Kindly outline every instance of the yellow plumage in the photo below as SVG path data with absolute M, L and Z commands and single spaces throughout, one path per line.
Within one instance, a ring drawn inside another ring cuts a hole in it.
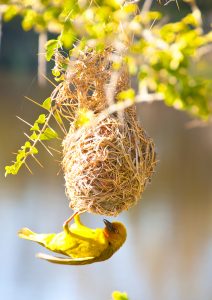
M 63 231 L 57 234 L 53 233 L 49 234 L 37 234 L 26 228 L 21 229 L 18 233 L 19 237 L 37 242 L 46 248 L 54 252 L 62 254 L 70 258 L 56 257 L 40 253 L 36 256 L 54 263 L 76 265 L 90 264 L 91 263 L 105 260 L 111 257 L 122 245 L 126 239 L 126 228 L 122 223 L 116 222 L 111 223 L 105 219 L 104 221 L 106 226 L 102 230 L 101 228 L 93 229 L 87 227 L 82 224 L 78 215 L 74 217 L 75 222 L 69 227 L 65 226 Z

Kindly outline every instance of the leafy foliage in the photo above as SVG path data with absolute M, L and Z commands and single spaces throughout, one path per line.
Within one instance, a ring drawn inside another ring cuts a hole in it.
M 9 21 L 17 15 L 21 15 L 23 29 L 27 31 L 33 29 L 37 32 L 49 31 L 58 35 L 57 39 L 49 40 L 46 45 L 46 61 L 54 59 L 55 63 L 52 73 L 56 81 L 62 81 L 70 59 L 76 57 L 78 53 L 86 47 L 95 48 L 99 51 L 110 45 L 121 54 L 122 60 L 118 60 L 116 55 L 113 62 L 114 72 L 118 71 L 124 60 L 132 77 L 136 79 L 137 87 L 120 93 L 118 96 L 123 108 L 135 102 L 162 100 L 169 106 L 186 111 L 207 121 L 211 114 L 211 105 L 210 101 L 211 87 L 209 80 L 194 75 L 193 68 L 197 61 L 201 59 L 201 54 L 212 41 L 212 32 L 204 33 L 202 26 L 201 14 L 194 0 L 184 0 L 191 4 L 191 13 L 178 22 L 161 25 L 162 15 L 156 11 L 146 11 L 140 4 L 131 1 L 103 0 L 91 1 L 65 0 L 61 1 L 47 0 L 8 1 L 4 0 L 3 20 Z M 57 133 L 48 126 L 48 116 L 45 123 L 38 123 L 43 118 L 41 114 L 31 129 L 32 133 L 29 137 L 29 141 L 34 148 L 37 141 L 44 141 L 57 138 Z M 27 157 L 35 154 L 30 147 L 20 149 L 15 163 L 11 166 L 6 168 L 6 174 L 16 174 L 20 167 L 24 164 Z M 76 126 L 80 126 L 88 121 L 92 112 L 80 111 Z M 51 114 L 59 124 L 63 124 L 63 119 L 56 108 Z M 50 97 L 41 106 L 49 111 L 52 105 Z M 64 48 L 69 49 L 69 53 L 64 59 L 59 52 Z M 165 1 L 159 1 L 162 5 Z
M 9 174 L 16 175 L 21 167 L 23 165 L 24 165 L 30 170 L 26 162 L 26 159 L 30 156 L 32 157 L 40 164 L 38 160 L 35 157 L 36 154 L 38 154 L 37 143 L 43 141 L 47 141 L 58 138 L 58 134 L 57 133 L 54 129 L 49 126 L 49 122 L 51 115 L 52 117 L 51 102 L 51 98 L 47 98 L 43 103 L 43 104 L 40 106 L 49 111 L 48 115 L 47 116 L 44 114 L 40 114 L 39 116 L 32 126 L 31 125 L 30 131 L 32 131 L 32 133 L 29 137 L 27 134 L 27 136 L 29 140 L 25 142 L 25 144 L 21 147 L 16 156 L 16 159 L 12 165 L 8 166 L 5 167 L 6 172 L 5 173 L 5 177 Z
M 46 58 L 48 62 L 62 46 L 71 50 L 70 56 L 74 55 L 73 43 L 77 44 L 78 51 L 86 46 L 95 47 L 100 50 L 109 44 L 113 44 L 114 48 L 121 48 L 127 44 L 128 50 L 124 58 L 128 65 L 129 71 L 132 76 L 137 76 L 139 93 L 142 94 L 144 90 L 161 94 L 166 104 L 176 108 L 185 110 L 206 120 L 211 112 L 208 102 L 210 92 L 209 83 L 206 79 L 195 77 L 190 71 L 191 63 L 198 59 L 198 50 L 212 41 L 212 33 L 204 34 L 201 25 L 201 15 L 197 7 L 193 7 L 193 11 L 180 21 L 160 26 L 156 21 L 162 19 L 160 13 L 155 11 L 148 12 L 140 10 L 137 4 L 128 1 L 122 2 L 115 0 L 81 1 L 74 0 L 58 1 L 23 1 L 18 0 L 14 1 L 2 1 L 7 3 L 6 9 L 4 13 L 4 20 L 9 21 L 16 15 L 21 15 L 23 19 L 22 24 L 24 31 L 34 28 L 37 32 L 48 31 L 58 34 L 58 38 L 47 42 L 46 47 Z M 56 64 L 52 71 L 57 80 L 64 80 Z M 118 68 L 121 62 L 114 62 L 114 69 Z M 143 98 L 139 94 L 136 99 Z M 152 21 L 156 24 L 151 27 Z M 193 3 L 195 1 L 186 1 Z
M 8 166 L 5 167 L 6 173 L 5 171 L 5 175 L 6 177 L 9 173 L 10 174 L 16 175 L 18 172 L 20 168 L 25 162 L 26 158 L 30 155 L 33 156 L 38 153 L 38 149 L 34 146 L 28 141 L 20 148 L 22 149 L 18 150 L 18 153 L 16 157 L 16 160 L 12 165 Z
M 50 61 L 52 57 L 58 49 L 59 48 L 63 47 L 62 46 L 62 45 L 60 41 L 61 40 L 49 40 L 46 44 L 46 60 L 49 61 Z M 54 74 L 55 76 L 57 75 L 55 74 Z
M 143 89 L 147 89 L 152 92 L 156 92 L 161 93 L 166 104 L 176 108 L 185 110 L 202 118 L 207 119 L 211 112 L 208 103 L 210 92 L 209 83 L 206 79 L 195 76 L 190 72 L 191 62 L 198 58 L 198 50 L 212 41 L 212 34 L 210 33 L 203 36 L 194 15 L 190 14 L 179 22 L 167 24 L 161 28 L 152 28 L 151 32 L 146 33 L 146 39 L 140 39 L 131 46 L 131 54 L 128 58 L 130 65 L 135 59 L 134 64 L 137 68 L 140 93 L 142 97 Z M 141 64 L 136 64 L 136 59 L 142 53 L 143 55 L 140 60 Z

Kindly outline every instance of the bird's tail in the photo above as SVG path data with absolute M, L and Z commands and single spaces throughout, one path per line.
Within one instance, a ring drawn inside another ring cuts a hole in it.
M 43 234 L 37 234 L 30 230 L 31 229 L 26 228 L 22 228 L 18 233 L 18 235 L 21 239 L 22 238 L 43 244 L 45 243 L 44 236 Z
M 21 238 L 32 240 L 36 240 L 35 239 L 36 234 L 29 229 L 27 228 L 23 228 L 18 232 L 18 236 Z

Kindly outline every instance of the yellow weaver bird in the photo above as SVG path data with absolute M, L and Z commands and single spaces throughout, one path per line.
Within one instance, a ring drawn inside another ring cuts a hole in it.
M 37 257 L 48 261 L 54 263 L 72 265 L 83 265 L 103 261 L 108 259 L 122 246 L 126 239 L 127 234 L 125 226 L 119 222 L 114 222 L 112 223 L 104 219 L 105 228 L 92 229 L 85 226 L 81 223 L 78 213 L 74 218 L 74 222 L 69 228 L 68 224 L 64 224 L 64 230 L 57 234 L 53 233 L 49 234 L 37 234 L 26 228 L 21 229 L 18 233 L 19 237 L 36 242 L 48 249 L 54 252 L 68 256 L 70 258 L 57 257 L 41 253 L 37 253 Z

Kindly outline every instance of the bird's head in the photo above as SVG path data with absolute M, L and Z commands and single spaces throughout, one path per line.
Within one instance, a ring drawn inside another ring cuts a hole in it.
M 112 223 L 105 219 L 104 220 L 105 225 L 104 232 L 104 233 L 110 245 L 113 249 L 115 251 L 119 249 L 125 241 L 126 240 L 127 232 L 125 227 L 124 224 L 123 224 L 119 222 L 112 222 Z

